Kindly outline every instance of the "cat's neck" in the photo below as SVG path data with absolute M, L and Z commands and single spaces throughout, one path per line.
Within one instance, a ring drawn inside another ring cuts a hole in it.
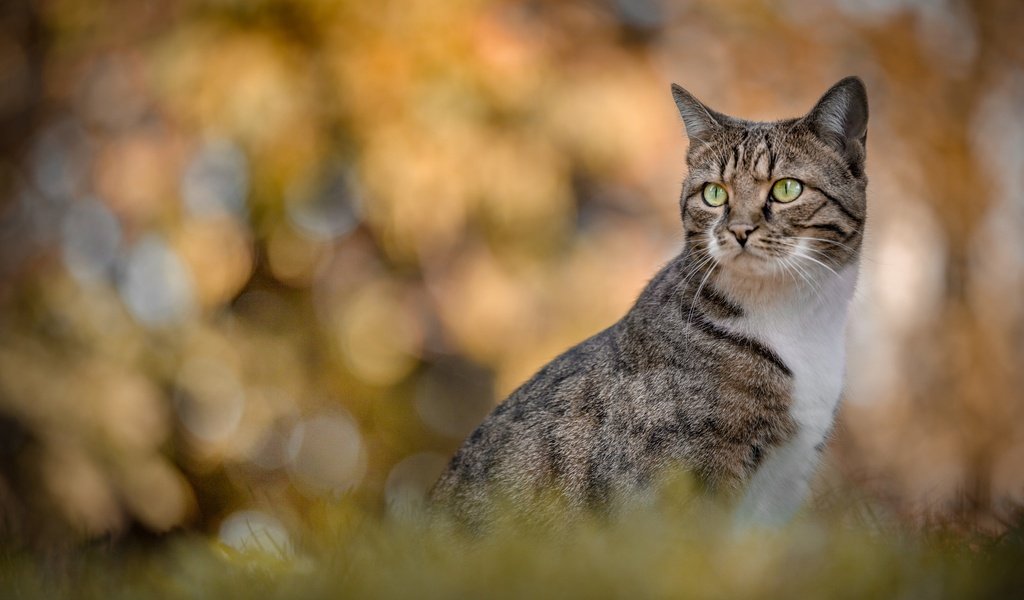
M 791 272 L 755 276 L 747 273 L 737 273 L 721 266 L 715 269 L 705 283 L 749 313 L 772 311 L 787 307 L 794 307 L 809 313 L 845 314 L 854 293 L 860 261 L 854 260 L 838 269 L 828 269 L 814 264 L 804 265 L 799 273 Z

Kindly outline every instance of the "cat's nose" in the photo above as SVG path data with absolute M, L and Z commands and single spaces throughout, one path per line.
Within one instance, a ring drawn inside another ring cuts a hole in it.
M 757 226 L 746 224 L 734 224 L 727 227 L 733 234 L 739 243 L 741 247 L 745 247 L 746 242 L 750 234 L 757 229 Z

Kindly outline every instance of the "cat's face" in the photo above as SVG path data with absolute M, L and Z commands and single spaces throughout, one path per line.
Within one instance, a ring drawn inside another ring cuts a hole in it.
M 679 86 L 672 89 L 689 134 L 688 169 L 681 198 L 681 210 L 688 243 L 698 257 L 721 269 L 747 277 L 780 277 L 806 282 L 829 271 L 837 272 L 858 257 L 866 213 L 864 166 L 867 114 L 865 89 L 859 79 L 848 77 L 831 88 L 806 117 L 760 124 L 733 118 L 708 109 Z

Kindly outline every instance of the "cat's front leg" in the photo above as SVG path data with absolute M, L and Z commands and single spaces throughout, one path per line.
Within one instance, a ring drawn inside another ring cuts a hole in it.
M 816 447 L 825 437 L 821 434 L 802 433 L 786 443 L 772 450 L 750 480 L 735 515 L 735 524 L 741 528 L 752 526 L 779 526 L 788 523 L 800 508 L 808 495 L 809 483 L 818 463 L 818 454 Z

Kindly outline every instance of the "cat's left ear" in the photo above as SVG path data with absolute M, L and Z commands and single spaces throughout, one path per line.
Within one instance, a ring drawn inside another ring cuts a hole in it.
M 678 84 L 672 83 L 671 88 L 674 100 L 685 125 L 687 135 L 690 140 L 707 141 L 717 131 L 722 129 L 728 118 L 710 109 Z
M 851 163 L 863 161 L 866 149 L 866 138 L 868 115 L 868 106 L 866 89 L 859 77 L 851 76 L 841 80 L 830 88 L 802 121 L 808 125 L 814 133 L 841 152 Z

